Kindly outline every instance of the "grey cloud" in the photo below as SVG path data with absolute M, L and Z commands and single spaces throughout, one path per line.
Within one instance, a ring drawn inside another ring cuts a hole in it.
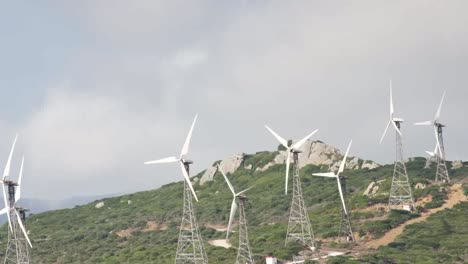
M 344 149 L 350 138 L 354 139 L 352 154 L 382 162 L 391 162 L 393 157 L 392 134 L 379 146 L 378 141 L 388 118 L 388 79 L 393 78 L 396 112 L 407 120 L 403 128 L 407 156 L 424 155 L 424 150 L 433 148 L 432 130 L 413 126 L 411 122 L 422 121 L 432 117 L 444 89 L 448 91 L 442 118 L 447 125 L 447 152 L 450 159 L 467 159 L 468 140 L 464 137 L 467 90 L 467 18 L 463 12 L 467 6 L 466 2 L 414 1 L 363 1 L 345 4 L 317 1 L 290 2 L 274 1 L 263 4 L 215 4 L 211 2 L 125 2 L 88 1 L 63 7 L 64 12 L 76 12 L 70 19 L 84 28 L 83 39 L 93 38 L 94 44 L 82 44 L 66 68 L 61 85 L 49 88 L 42 107 L 34 111 L 18 128 L 24 132 L 24 148 L 30 159 L 31 186 L 39 186 L 31 192 L 37 196 L 48 196 L 48 183 L 53 181 L 64 188 L 57 196 L 124 192 L 152 188 L 176 179 L 181 180 L 178 168 L 169 165 L 144 167 L 142 161 L 178 154 L 193 116 L 198 112 L 200 116 L 194 135 L 190 156 L 197 162 L 193 171 L 200 171 L 216 160 L 237 152 L 250 152 L 276 148 L 277 144 L 262 126 L 267 123 L 285 137 L 299 138 L 316 128 L 321 129 L 315 138 Z

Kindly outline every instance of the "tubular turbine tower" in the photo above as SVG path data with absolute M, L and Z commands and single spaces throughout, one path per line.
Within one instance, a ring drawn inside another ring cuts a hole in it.
M 394 127 L 396 135 L 396 156 L 390 193 L 389 198 L 389 208 L 396 208 L 409 210 L 413 210 L 415 207 L 410 184 L 409 179 L 406 168 L 403 153 L 403 145 L 402 140 L 401 125 L 404 121 L 403 119 L 394 117 L 394 109 L 392 91 L 392 81 L 390 81 L 390 119 L 383 134 L 381 138 L 380 143 L 381 144 L 383 140 L 390 125 Z
M 290 208 L 287 235 L 285 241 L 285 243 L 293 241 L 297 241 L 315 251 L 316 247 L 315 240 L 306 208 L 303 197 L 300 177 L 299 172 L 300 170 L 298 162 L 298 156 L 301 152 L 299 149 L 309 138 L 315 134 L 318 130 L 314 131 L 304 138 L 290 146 L 286 140 L 280 136 L 267 126 L 265 126 L 276 139 L 285 147 L 287 152 L 286 167 L 285 190 L 285 194 L 287 194 L 288 188 L 288 180 L 291 155 L 293 159 L 293 195 Z
M 23 223 L 25 220 L 25 210 L 15 206 L 21 196 L 21 184 L 24 162 L 24 158 L 23 156 L 18 181 L 17 183 L 7 178 L 10 172 L 11 162 L 12 157 L 17 139 L 16 136 L 13 145 L 11 149 L 1 182 L 2 185 L 5 207 L 4 209 L 0 210 L 0 215 L 6 214 L 8 221 L 8 242 L 4 260 L 4 263 L 26 264 L 30 264 L 30 256 L 29 247 L 33 247 L 30 241 L 25 227 Z
M 176 264 L 205 264 L 209 262 L 204 247 L 203 242 L 194 210 L 192 196 L 198 203 L 198 199 L 189 177 L 190 164 L 194 162 L 186 159 L 193 130 L 195 124 L 198 116 L 195 117 L 183 147 L 179 158 L 175 157 L 170 157 L 158 160 L 145 162 L 145 164 L 155 164 L 179 162 L 184 179 L 184 194 L 183 192 L 184 200 L 183 215 L 178 240 L 178 244 L 175 261 Z

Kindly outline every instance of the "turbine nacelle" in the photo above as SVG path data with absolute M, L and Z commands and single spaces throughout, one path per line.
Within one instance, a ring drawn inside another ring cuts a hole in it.
M 181 160 L 181 162 L 187 165 L 190 165 L 194 163 L 192 160 Z

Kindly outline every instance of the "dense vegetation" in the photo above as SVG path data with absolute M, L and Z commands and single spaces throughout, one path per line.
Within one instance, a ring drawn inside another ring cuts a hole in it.
M 101 200 L 105 205 L 100 208 L 94 207 L 99 201 L 72 209 L 59 210 L 30 216 L 27 223 L 34 246 L 32 253 L 33 263 L 172 263 L 177 245 L 178 228 L 181 216 L 183 186 L 182 182 L 168 184 L 157 190 L 143 192 Z M 262 167 L 274 158 L 275 154 L 270 152 L 260 152 L 249 156 L 239 170 L 228 176 L 237 190 L 241 190 L 251 186 L 256 186 L 247 194 L 251 202 L 247 208 L 250 242 L 258 263 L 262 263 L 263 256 L 272 254 L 282 259 L 289 259 L 304 248 L 296 244 L 283 245 L 286 234 L 287 217 L 291 195 L 284 196 L 284 165 L 275 165 L 263 172 L 254 169 Z M 404 221 L 418 215 L 400 211 L 393 211 L 388 215 L 384 212 L 369 212 L 356 210 L 374 204 L 387 201 L 393 166 L 388 165 L 372 170 L 358 170 L 346 171 L 350 204 L 353 210 L 352 219 L 354 229 L 362 237 L 377 237 Z M 457 225 L 463 223 L 459 211 L 467 212 L 466 204 L 444 213 L 446 217 L 431 218 L 431 230 L 425 231 L 424 224 L 415 225 L 397 242 L 379 250 L 377 254 L 366 259 L 371 262 L 386 255 L 390 259 L 396 259 L 397 252 L 403 250 L 410 252 L 429 251 L 429 256 L 440 259 L 435 253 L 449 248 L 450 259 L 454 259 L 452 255 L 463 247 L 455 248 L 455 242 L 443 237 L 445 231 L 455 234 L 460 245 L 468 244 L 468 233 Z M 313 172 L 323 171 L 325 168 L 309 165 L 301 170 L 303 192 L 316 238 L 320 239 L 337 236 L 340 218 L 340 208 L 335 180 L 311 176 Z M 232 197 L 221 175 L 216 175 L 213 181 L 203 185 L 195 184 L 200 202 L 195 204 L 202 234 L 205 241 L 225 238 L 225 233 L 216 231 L 210 225 L 226 225 Z M 423 169 L 426 159 L 414 158 L 407 165 L 412 184 L 421 183 L 429 185 L 435 174 L 435 168 Z M 206 243 L 206 249 L 211 263 L 230 263 L 235 261 L 236 248 L 226 249 L 213 247 Z M 430 187 L 423 190 L 416 190 L 414 196 L 421 197 L 430 193 L 433 197 L 432 207 L 439 207 L 445 196 L 444 192 L 437 187 Z M 370 199 L 362 193 L 371 181 L 386 180 L 380 184 L 379 193 Z M 451 177 L 456 179 L 468 174 L 468 167 L 450 171 Z M 1 246 L 6 247 L 6 225 L 0 231 Z M 429 239 L 438 229 L 441 240 Z M 237 238 L 235 234 L 231 236 L 231 243 L 236 247 Z M 416 246 L 415 240 L 420 240 L 421 247 Z M 452 224 L 452 217 L 461 223 Z M 423 240 L 432 240 L 424 245 Z M 251 164 L 252 169 L 243 168 Z

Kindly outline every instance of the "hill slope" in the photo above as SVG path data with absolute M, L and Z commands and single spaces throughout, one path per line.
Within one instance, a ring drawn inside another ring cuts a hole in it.
M 183 182 L 178 182 L 164 186 L 160 189 L 105 199 L 71 209 L 59 210 L 30 216 L 27 223 L 35 247 L 32 252 L 33 263 L 172 263 L 177 245 L 178 228 L 181 215 Z M 248 194 L 251 203 L 247 208 L 250 242 L 256 258 L 260 261 L 264 255 L 273 254 L 282 259 L 289 259 L 303 249 L 295 244 L 284 246 L 290 197 L 284 195 L 284 164 L 272 164 L 264 170 L 258 170 L 254 168 L 264 167 L 276 158 L 279 152 L 260 152 L 252 155 L 247 155 L 238 168 L 228 176 L 237 189 L 255 186 Z M 369 206 L 386 202 L 390 184 L 393 165 L 384 165 L 371 170 L 359 168 L 344 171 L 348 177 L 347 188 L 351 206 L 353 210 L 352 217 L 353 227 L 360 240 L 369 240 L 382 236 L 385 232 L 407 220 L 420 215 L 397 211 L 388 213 L 378 210 L 368 210 Z M 309 164 L 301 169 L 303 192 L 316 238 L 329 246 L 341 246 L 335 242 L 340 219 L 340 210 L 335 181 L 311 176 L 312 172 L 327 171 L 330 165 L 320 166 Z M 231 195 L 222 177 L 216 172 L 210 180 L 201 185 L 199 179 L 195 185 L 200 202 L 195 205 L 204 241 L 225 238 L 225 232 L 215 231 L 226 226 L 228 217 Z M 414 158 L 407 165 L 412 184 L 421 183 L 428 185 L 430 180 L 434 178 L 435 168 L 424 169 L 426 159 L 422 158 Z M 206 242 L 206 249 L 211 263 L 229 263 L 235 261 L 237 236 L 233 235 L 230 239 L 235 248 L 227 249 L 210 246 Z M 428 208 L 441 206 L 446 196 L 446 192 L 438 187 L 434 186 L 415 191 L 415 197 L 432 196 L 432 201 L 423 205 Z M 362 195 L 372 181 L 378 182 L 379 190 L 371 197 Z M 450 170 L 451 177 L 456 180 L 468 174 L 468 166 L 455 170 Z M 1 246 L 6 247 L 6 226 L 0 233 Z M 468 238 L 465 234 L 459 239 L 468 244 Z M 204 172 L 194 177 L 200 179 Z M 387 254 L 385 250 L 378 254 Z

